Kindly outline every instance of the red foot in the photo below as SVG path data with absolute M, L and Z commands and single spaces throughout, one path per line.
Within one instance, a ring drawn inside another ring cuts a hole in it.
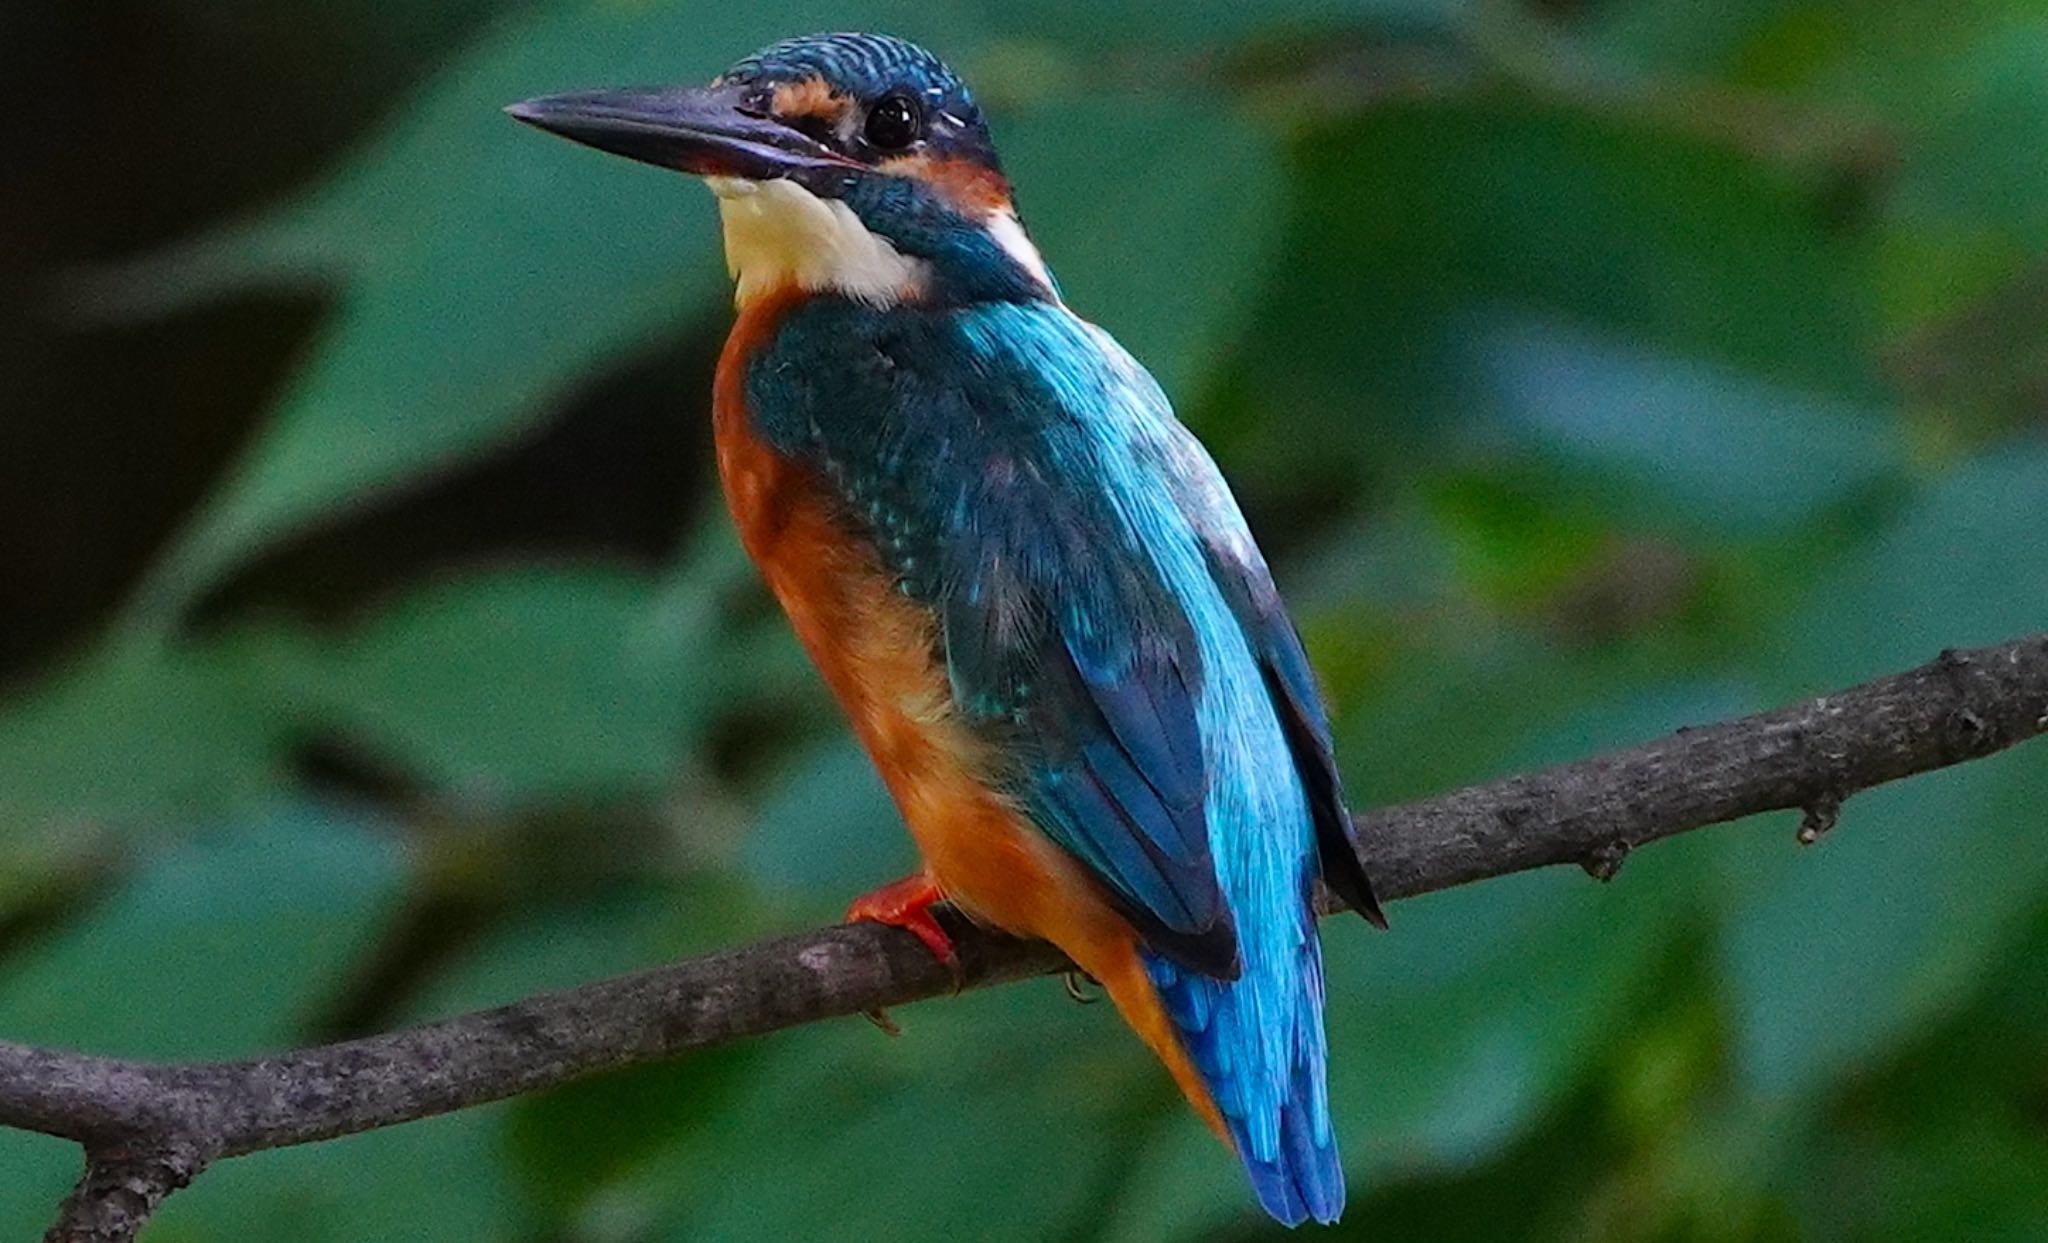
M 916 935 L 942 964 L 958 973 L 958 961 L 951 939 L 931 913 L 930 907 L 944 899 L 927 874 L 919 873 L 874 890 L 856 899 L 847 910 L 847 922 L 877 922 L 904 929 Z

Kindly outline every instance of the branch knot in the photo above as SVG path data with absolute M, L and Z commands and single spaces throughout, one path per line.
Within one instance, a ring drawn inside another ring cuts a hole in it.
M 44 1236 L 44 1243 L 130 1243 L 167 1195 L 186 1186 L 208 1165 L 208 1158 L 187 1141 L 170 1139 L 157 1142 L 135 1141 L 88 1148 L 85 1173 L 61 1206 L 58 1219 Z

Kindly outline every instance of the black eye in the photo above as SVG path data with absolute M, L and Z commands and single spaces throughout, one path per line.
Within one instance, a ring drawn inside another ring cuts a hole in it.
M 876 148 L 884 150 L 900 150 L 909 146 L 921 136 L 922 114 L 915 99 L 902 95 L 889 95 L 878 101 L 869 111 L 864 130 L 867 141 Z

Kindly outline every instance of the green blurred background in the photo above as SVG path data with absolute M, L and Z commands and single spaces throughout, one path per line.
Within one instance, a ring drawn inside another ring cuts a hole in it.
M 728 298 L 710 199 L 682 179 L 536 136 L 498 114 L 503 102 L 559 88 L 702 78 L 769 39 L 820 28 L 881 28 L 929 41 L 987 102 L 1028 222 L 1071 297 L 1155 369 L 1237 484 L 1339 709 L 1340 757 L 1361 799 L 1397 801 L 1819 692 L 2048 624 L 2048 5 L 2034 0 L 1226 0 L 1121 8 L 1083 0 L 892 3 L 106 0 L 0 12 L 0 375 L 0 1036 L 115 1054 L 222 1058 L 376 1030 L 832 919 L 849 896 L 909 868 L 909 849 L 876 783 L 737 551 L 708 472 L 706 392 Z M 2048 1230 L 2048 754 L 2041 744 L 1858 798 L 1823 846 L 1795 850 L 1790 816 L 1700 833 L 1642 853 L 1608 887 L 1560 870 L 1399 903 L 1390 934 L 1330 926 L 1334 1087 L 1354 1194 L 1340 1237 L 1445 1240 L 2043 1240 Z M 168 1203 L 150 1240 L 1186 1240 L 1266 1237 L 1240 1176 L 1114 1019 L 1041 981 L 913 1008 L 895 1042 L 852 1020 L 396 1130 L 225 1163 Z M 34 1238 L 77 1169 L 72 1145 L 0 1132 L 0 1237 Z

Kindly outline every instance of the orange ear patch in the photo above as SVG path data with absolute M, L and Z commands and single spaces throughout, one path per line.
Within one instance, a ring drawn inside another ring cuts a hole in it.
M 887 173 L 915 178 L 935 188 L 955 208 L 967 213 L 978 215 L 1010 208 L 1012 200 L 1009 185 L 1000 173 L 970 161 L 935 157 L 928 155 L 907 155 L 884 161 L 877 166 Z
M 775 117 L 786 122 L 801 118 L 810 118 L 821 122 L 828 128 L 836 128 L 854 104 L 850 97 L 835 90 L 822 79 L 813 78 L 784 84 L 775 88 L 771 108 Z

